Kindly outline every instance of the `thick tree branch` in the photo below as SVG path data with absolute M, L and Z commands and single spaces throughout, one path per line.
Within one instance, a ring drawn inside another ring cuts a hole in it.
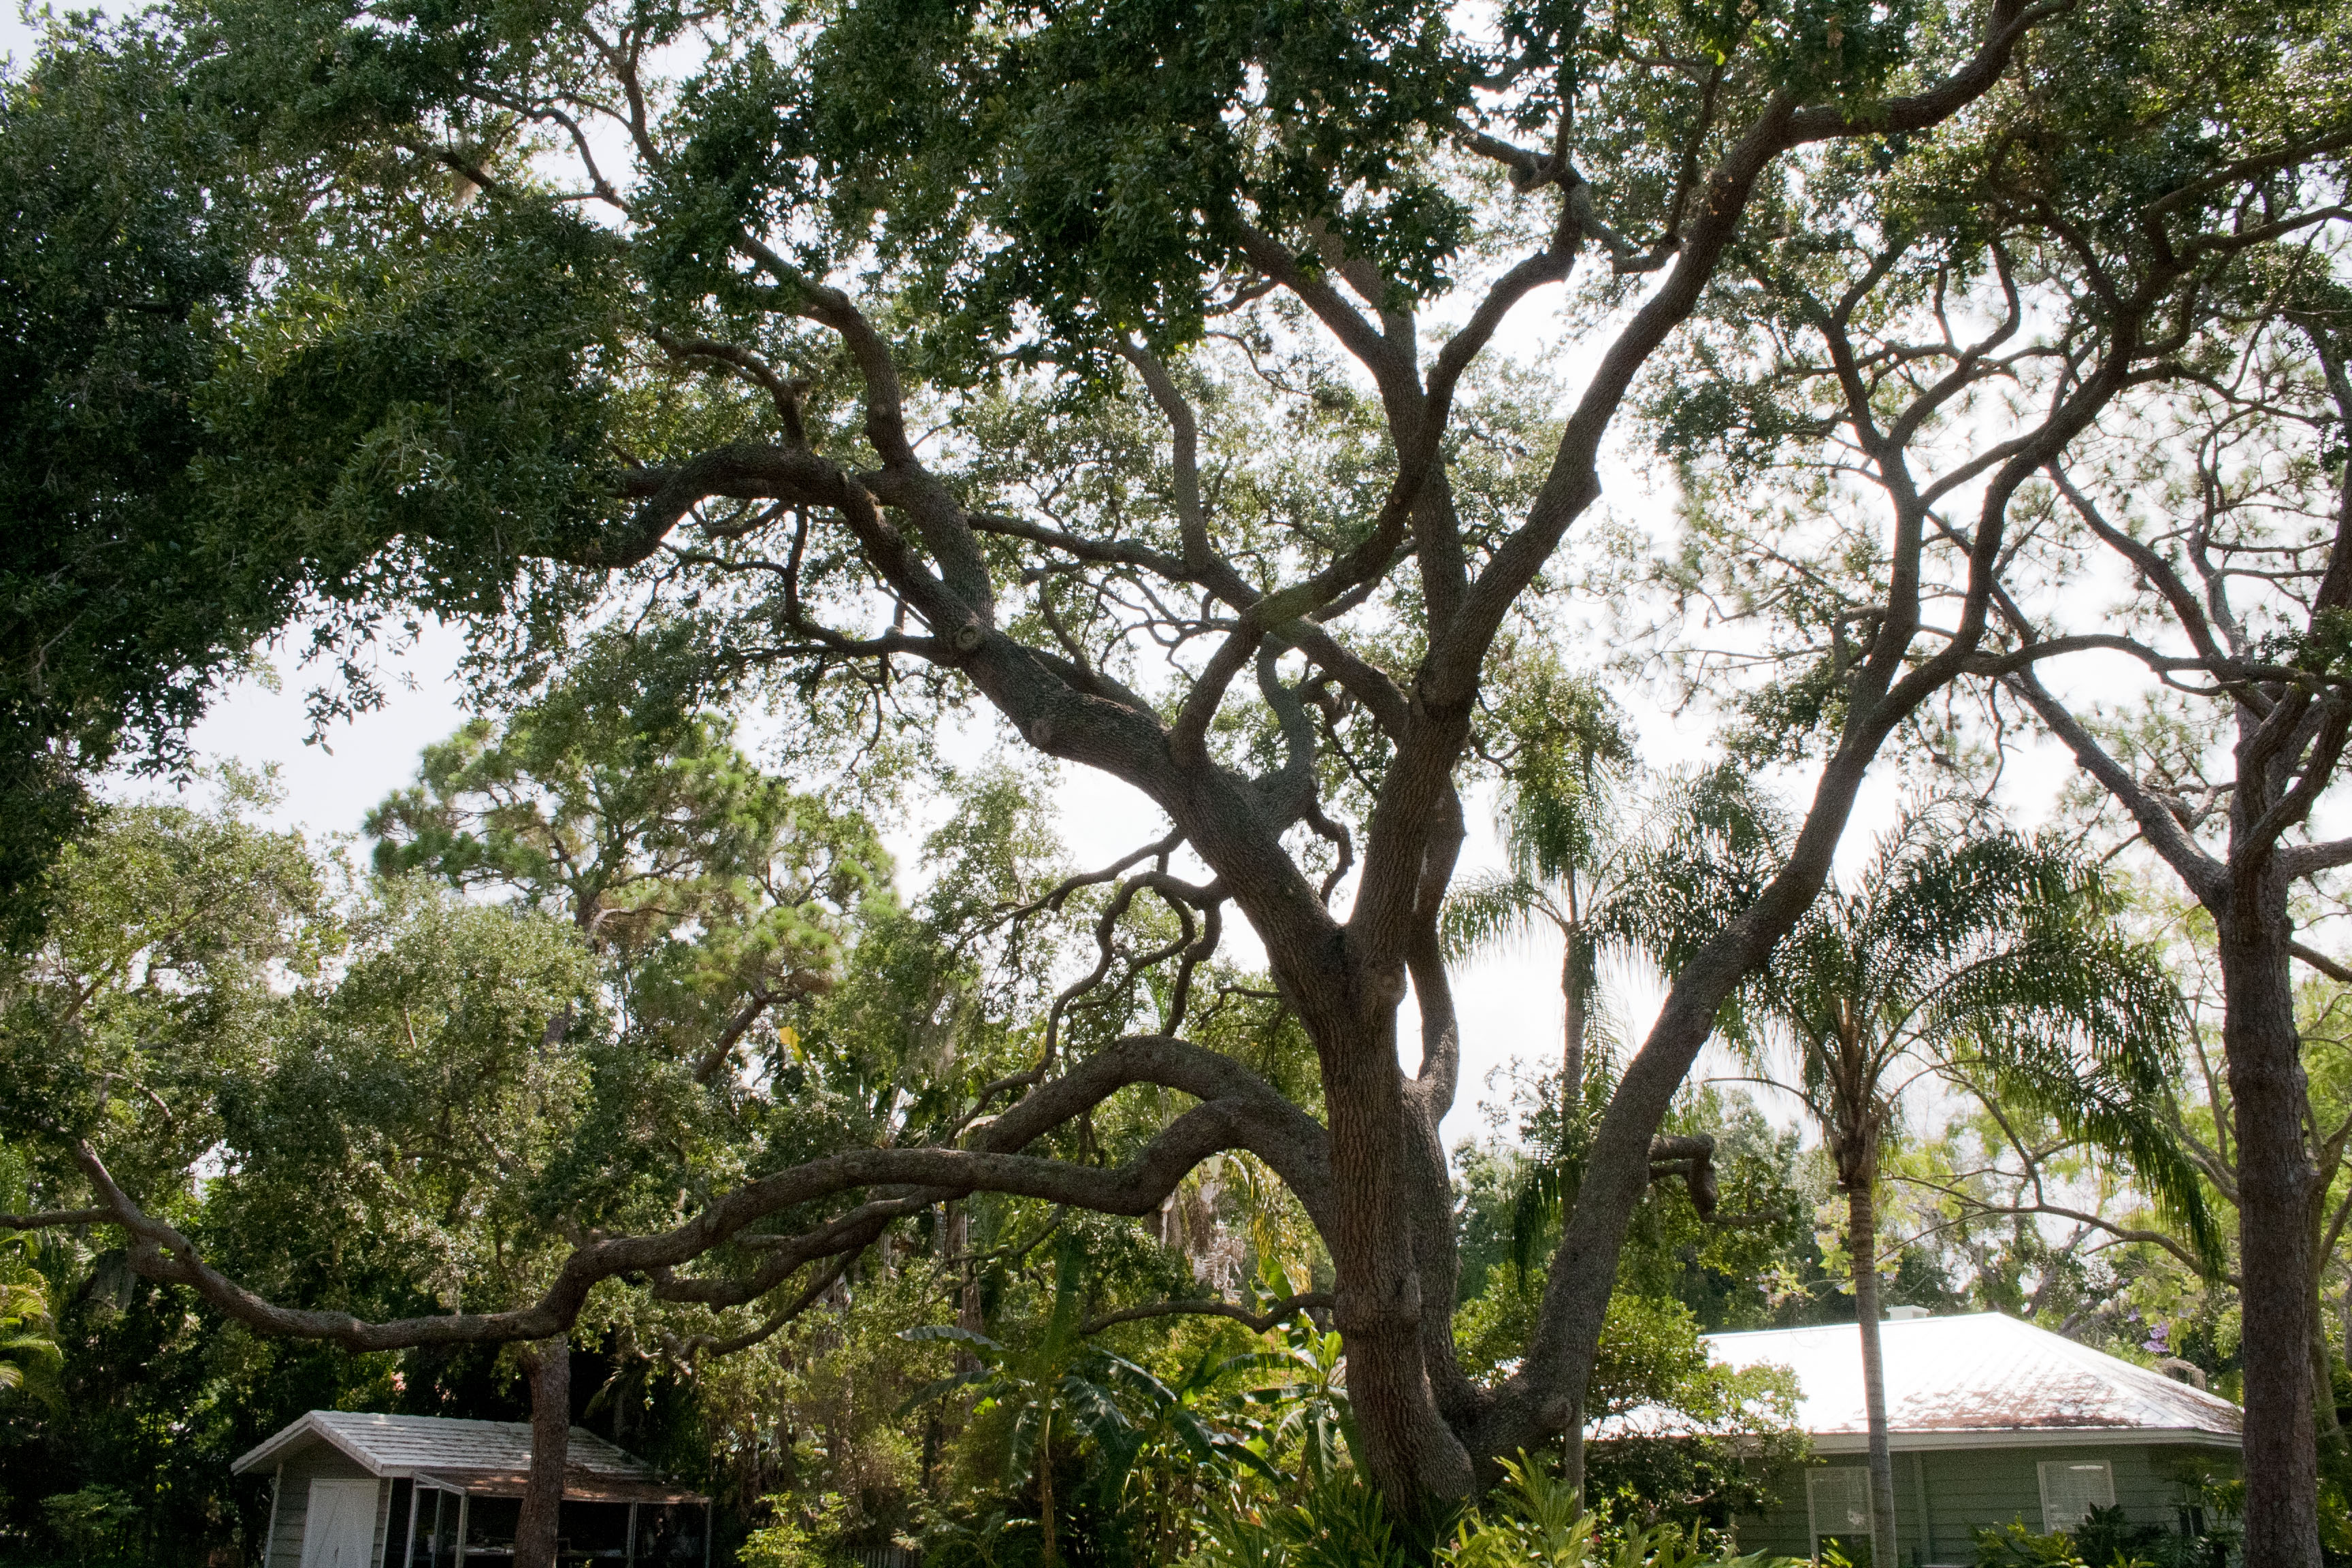
M 672 1346 L 672 1354 L 682 1363 L 689 1364 L 699 1359 L 720 1359 L 748 1350 L 776 1335 L 821 1300 L 846 1274 L 863 1248 L 844 1251 L 818 1274 L 795 1298 L 760 1324 L 737 1335 L 725 1337 L 698 1334 Z
M 186 1236 L 148 1214 L 120 1187 L 93 1149 L 77 1144 L 75 1157 L 104 1204 L 104 1219 L 129 1233 L 132 1268 L 151 1279 L 194 1287 L 212 1306 L 261 1333 L 331 1341 L 353 1351 L 550 1339 L 567 1331 L 597 1284 L 624 1275 L 656 1278 L 656 1294 L 731 1305 L 769 1289 L 792 1269 L 745 1291 L 792 1253 L 827 1255 L 871 1238 L 887 1218 L 978 1190 L 1003 1191 L 1107 1213 L 1150 1214 L 1198 1162 L 1226 1148 L 1248 1148 L 1273 1167 L 1313 1214 L 1330 1198 L 1324 1130 L 1237 1063 L 1181 1041 L 1146 1037 L 1107 1048 L 970 1133 L 972 1148 L 865 1149 L 823 1157 L 735 1188 L 678 1227 L 647 1236 L 596 1238 L 574 1247 L 536 1303 L 505 1311 L 370 1321 L 343 1313 L 278 1307 L 214 1268 Z M 1211 1098 L 1171 1121 L 1129 1165 L 1111 1169 L 1011 1153 L 1129 1084 L 1152 1081 L 1182 1089 L 1210 1088 Z M 762 1218 L 844 1192 L 874 1187 L 908 1189 L 824 1227 L 800 1246 L 785 1241 L 752 1281 L 690 1281 L 676 1278 L 674 1269 L 740 1237 Z
M 113 1222 L 116 1214 L 110 1207 L 74 1210 L 41 1212 L 25 1215 L 0 1214 L 0 1228 L 22 1231 L 52 1228 L 69 1228 Z

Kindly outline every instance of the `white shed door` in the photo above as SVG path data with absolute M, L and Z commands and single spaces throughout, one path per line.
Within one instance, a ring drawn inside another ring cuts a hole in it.
M 371 1568 L 379 1488 L 378 1480 L 311 1479 L 305 1519 L 300 1568 Z

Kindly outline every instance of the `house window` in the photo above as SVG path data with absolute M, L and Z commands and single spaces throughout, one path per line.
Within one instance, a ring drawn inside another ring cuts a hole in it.
M 1807 1472 L 1807 1490 L 1813 1552 L 1818 1557 L 1825 1540 L 1851 1544 L 1869 1539 L 1872 1522 L 1868 1470 L 1863 1467 L 1839 1467 L 1811 1469 Z
M 2091 1509 L 2115 1507 L 2115 1496 L 2111 1466 L 2104 1461 L 2042 1461 L 2039 1468 L 2044 1532 L 2073 1530 L 2086 1518 Z

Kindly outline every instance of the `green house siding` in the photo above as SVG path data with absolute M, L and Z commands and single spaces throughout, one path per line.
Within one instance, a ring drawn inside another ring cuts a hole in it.
M 2235 1469 L 2236 1455 L 2221 1449 L 2145 1445 L 2085 1445 L 1910 1451 L 1895 1453 L 1897 1536 L 1905 1568 L 1918 1564 L 1966 1564 L 1973 1562 L 1972 1531 L 2021 1519 L 2037 1533 L 2043 1525 L 2039 1464 L 2055 1460 L 2097 1460 L 2109 1464 L 2116 1505 L 2133 1521 L 2173 1525 L 2188 1495 L 2181 1478 L 2200 1463 Z M 1806 1472 L 1798 1468 L 1775 1478 L 1780 1504 L 1769 1513 L 1738 1521 L 1740 1548 L 1804 1557 L 1811 1551 Z M 1826 1456 L 1825 1465 L 1862 1467 L 1864 1456 Z

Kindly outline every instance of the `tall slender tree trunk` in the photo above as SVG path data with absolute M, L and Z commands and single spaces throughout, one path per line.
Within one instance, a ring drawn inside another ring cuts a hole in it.
M 1571 922 L 1564 928 L 1566 946 L 1562 963 L 1561 984 L 1564 1004 L 1564 1026 L 1561 1108 L 1564 1126 L 1580 1110 L 1582 1090 L 1589 1005 L 1577 961 L 1580 931 L 1578 924 Z
M 945 1256 L 951 1260 L 959 1273 L 957 1326 L 977 1334 L 985 1329 L 978 1270 L 971 1253 L 969 1206 L 964 1200 L 946 1204 L 941 1244 Z M 970 1373 L 980 1364 L 967 1345 L 958 1346 L 954 1368 L 958 1374 Z
M 1849 1221 L 1848 1239 L 1862 1356 L 1867 1430 L 1867 1464 L 1870 1495 L 1873 1568 L 1899 1568 L 1896 1542 L 1895 1489 L 1885 1399 L 1881 1333 L 1881 1309 L 1877 1271 L 1877 1236 L 1874 1197 L 1874 1169 L 1868 1169 L 1848 1184 Z
M 1584 1406 L 1583 1395 L 1580 1390 L 1570 1401 L 1563 1435 L 1562 1479 L 1582 1504 L 1586 1479 L 1586 1460 L 1583 1426 Z
M 1053 1411 L 1049 1404 L 1043 1414 L 1035 1449 L 1038 1480 L 1038 1504 L 1041 1538 L 1040 1555 L 1041 1568 L 1056 1568 L 1058 1558 L 1052 1450 L 1051 1444 Z
M 521 1348 L 519 1354 L 530 1394 L 531 1460 L 517 1527 L 514 1568 L 556 1568 L 561 1507 L 571 1425 L 570 1349 L 568 1339 L 559 1337 Z
M 2340 1452 L 2344 1447 L 2347 1437 L 2336 1407 L 2332 1373 L 2332 1348 L 2315 1297 L 2311 1320 L 2311 1385 L 2314 1409 L 2315 1439 L 2323 1451 Z
M 2311 1347 L 2315 1296 L 2310 1216 L 2313 1174 L 2306 1140 L 2307 1092 L 2294 1009 L 2284 880 L 2273 875 L 2236 879 L 2242 902 L 2220 912 L 2215 925 L 2226 1003 L 2223 1035 L 2236 1128 L 2243 1289 L 2240 1300 L 2245 1357 L 2243 1465 L 2247 1481 L 2244 1561 L 2268 1568 L 2318 1568 L 2315 1430 Z
M 2340 1153 L 2326 1157 L 2314 1156 L 2311 1175 L 2310 1237 L 2309 1265 L 2311 1279 L 2309 1326 L 2312 1352 L 2312 1392 L 2316 1436 L 2321 1453 L 2336 1468 L 2352 1450 L 2352 1434 L 2347 1432 L 2338 1413 L 2333 1372 L 2335 1351 L 2327 1323 L 2327 1287 L 2325 1278 L 2327 1252 L 2325 1246 L 2329 1193 L 2336 1173 L 2342 1169 Z

